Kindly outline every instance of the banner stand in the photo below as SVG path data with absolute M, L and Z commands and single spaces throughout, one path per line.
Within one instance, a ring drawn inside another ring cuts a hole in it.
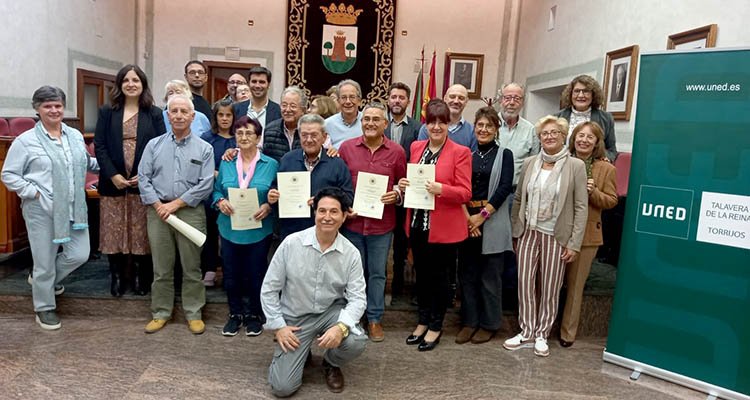
M 710 399 L 750 400 L 750 221 L 750 82 L 750 49 L 714 48 L 649 52 L 640 54 L 636 113 L 632 157 L 617 279 L 603 360 L 634 371 L 630 378 L 636 381 L 641 373 L 706 393 Z
M 683 386 L 708 394 L 707 400 L 717 399 L 718 398 L 740 400 L 750 400 L 750 397 L 740 393 L 702 381 L 649 365 L 624 357 L 609 353 L 605 350 L 603 353 L 603 360 L 610 363 L 635 371 L 631 378 L 636 381 L 641 373 Z

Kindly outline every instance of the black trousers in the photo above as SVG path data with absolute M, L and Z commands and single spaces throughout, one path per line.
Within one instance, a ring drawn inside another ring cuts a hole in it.
M 412 228 L 410 232 L 410 241 L 414 259 L 414 263 L 417 273 L 416 285 L 418 301 L 418 324 L 427 325 L 429 330 L 436 331 L 441 331 L 450 296 L 449 272 L 452 263 L 455 269 L 457 244 L 428 243 L 428 232 Z
M 221 262 L 219 255 L 219 235 L 217 221 L 219 211 L 209 206 L 207 199 L 204 203 L 206 214 L 206 227 L 207 231 L 206 236 L 206 241 L 201 251 L 201 265 L 202 275 L 209 271 L 216 272 L 218 266 Z
M 459 245 L 459 257 L 460 261 L 459 276 L 461 291 L 461 311 L 462 325 L 468 327 L 477 328 L 477 327 L 492 331 L 500 329 L 502 318 L 502 278 L 506 253 L 482 255 L 482 237 L 478 238 L 469 238 Z
M 409 245 L 404 226 L 406 211 L 403 207 L 396 207 L 396 226 L 393 232 L 393 274 L 391 292 L 394 295 L 398 295 L 402 293 L 404 286 L 404 270 L 408 252 Z

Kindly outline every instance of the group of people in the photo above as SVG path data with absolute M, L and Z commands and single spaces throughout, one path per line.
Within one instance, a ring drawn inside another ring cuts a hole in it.
M 449 86 L 443 98 L 427 102 L 425 124 L 406 115 L 411 89 L 399 81 L 389 87 L 385 106 L 377 101 L 363 106 L 361 85 L 349 78 L 339 83 L 332 94 L 308 98 L 304 90 L 294 85 L 283 89 L 278 104 L 267 97 L 272 72 L 260 66 L 228 78 L 227 96 L 211 106 L 202 96 L 207 70 L 199 60 L 185 65 L 185 80 L 166 83 L 166 109 L 156 107 L 144 72 L 133 64 L 119 70 L 109 105 L 101 108 L 94 138 L 96 158 L 88 156 L 81 132 L 62 123 L 65 95 L 60 89 L 44 85 L 33 94 L 32 104 L 40 119 L 35 128 L 17 137 L 2 168 L 2 181 L 21 198 L 34 262 L 32 289 L 37 322 L 43 329 L 58 329 L 61 324 L 55 310 L 55 286 L 89 257 L 84 181 L 86 170 L 98 171 L 101 215 L 100 250 L 109 258 L 112 296 L 120 296 L 129 285 L 139 294 L 151 293 L 151 319 L 144 329 L 148 334 L 161 330 L 173 315 L 176 268 L 182 272 L 181 300 L 190 333 L 204 333 L 205 286 L 213 284 L 220 255 L 230 314 L 221 334 L 234 337 L 244 325 L 247 336 L 259 336 L 266 328 L 274 331 L 276 346 L 268 377 L 274 395 L 289 396 L 301 386 L 303 368 L 313 342 L 326 350 L 323 363 L 330 391 L 343 391 L 344 381 L 340 366 L 360 355 L 367 340 L 383 341 L 387 257 L 393 245 L 393 292 L 402 292 L 407 254 L 410 247 L 416 272 L 417 324 L 405 342 L 423 352 L 435 349 L 443 334 L 443 322 L 456 282 L 461 290 L 461 327 L 455 343 L 488 343 L 502 323 L 502 278 L 504 269 L 517 267 L 520 333 L 502 343 L 508 351 L 532 347 L 536 356 L 549 356 L 548 336 L 556 318 L 561 286 L 568 285 L 559 343 L 566 348 L 575 341 L 583 289 L 597 247 L 602 244 L 600 212 L 617 204 L 612 160 L 617 156 L 612 116 L 599 108 L 603 102 L 601 86 L 589 76 L 577 76 L 563 92 L 564 109 L 533 124 L 521 117 L 525 91 L 521 84 L 509 83 L 500 89 L 500 113 L 490 106 L 479 109 L 471 123 L 463 117 L 469 94 L 463 85 Z M 285 194 L 277 179 L 279 172 L 310 172 L 310 217 L 279 219 L 278 204 Z M 361 217 L 351 206 L 363 172 L 387 177 L 382 218 Z M 421 188 L 435 197 L 432 210 L 403 207 L 408 186 L 407 163 L 434 166 L 436 176 Z M 252 218 L 260 223 L 259 229 L 233 230 L 231 217 L 235 211 L 229 192 L 235 189 L 255 189 L 259 206 Z M 208 235 L 201 248 L 169 225 L 175 217 Z M 250 98 L 240 97 L 242 85 L 248 85 Z

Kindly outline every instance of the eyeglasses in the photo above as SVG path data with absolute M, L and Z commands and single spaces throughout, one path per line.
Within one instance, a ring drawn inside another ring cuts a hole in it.
M 257 134 L 255 132 L 237 131 L 235 134 L 236 137 L 251 137 Z
M 300 108 L 298 104 L 292 103 L 281 103 L 280 106 L 281 110 L 286 109 L 293 111 L 297 110 Z
M 476 131 L 480 131 L 484 129 L 489 130 L 487 131 L 492 131 L 496 129 L 496 126 L 490 123 L 485 123 L 479 122 L 481 123 L 477 123 L 475 126 Z
M 236 85 L 245 84 L 245 82 L 243 81 L 235 80 L 231 80 L 227 82 L 227 83 L 231 85 Z
M 342 96 L 338 97 L 339 100 L 344 101 L 355 101 L 360 98 L 358 97 L 360 96 L 352 95 L 348 95 L 346 96 Z
M 192 71 L 187 71 L 186 75 L 191 75 L 202 76 L 206 74 L 206 72 L 201 70 L 190 70 Z
M 588 89 L 574 89 L 573 92 L 573 94 L 578 95 L 582 94 L 589 95 L 592 93 L 592 90 Z
M 563 132 L 559 130 L 551 130 L 549 131 L 542 131 L 540 134 L 541 137 L 549 137 L 558 136 Z
M 300 134 L 301 139 L 306 140 L 312 139 L 313 140 L 319 138 L 321 135 L 318 133 L 307 133 L 305 134 Z
M 369 122 L 376 123 L 376 124 L 381 122 L 385 120 L 384 119 L 379 117 L 374 117 L 364 116 L 361 122 L 366 123 L 371 123 Z
M 503 97 L 502 95 L 502 100 L 508 102 L 514 101 L 516 102 L 520 102 L 524 99 L 523 98 L 522 96 L 512 95 L 504 95 Z

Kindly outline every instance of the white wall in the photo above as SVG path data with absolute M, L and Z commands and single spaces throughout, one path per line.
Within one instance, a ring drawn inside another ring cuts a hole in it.
M 750 37 L 747 32 L 746 21 L 750 20 L 750 3 L 746 0 L 667 0 L 657 1 L 641 0 L 619 1 L 581 0 L 535 0 L 522 3 L 518 50 L 515 56 L 515 80 L 528 83 L 530 94 L 527 101 L 527 118 L 533 121 L 541 116 L 541 110 L 545 107 L 533 102 L 548 102 L 544 98 L 544 89 L 569 82 L 573 77 L 582 73 L 588 73 L 603 82 L 605 54 L 610 51 L 636 44 L 640 46 L 640 52 L 665 50 L 668 35 L 714 23 L 718 24 L 717 47 L 731 47 L 750 46 Z M 635 112 L 635 106 L 630 121 L 616 121 L 618 151 L 631 151 Z M 557 18 L 555 30 L 547 31 L 547 24 L 550 7 L 557 5 Z
M 208 52 L 198 53 L 198 59 L 224 61 L 223 50 L 226 46 L 239 46 L 247 56 L 241 57 L 241 62 L 257 62 L 266 65 L 263 55 L 270 52 L 273 63 L 271 92 L 272 100 L 277 98 L 285 84 L 285 67 L 287 3 L 281 0 L 260 0 L 251 2 L 251 8 L 246 0 L 216 0 L 208 7 L 204 0 L 183 0 L 178 10 L 171 2 L 153 1 L 154 22 L 153 27 L 154 46 L 152 59 L 155 94 L 157 98 L 163 97 L 163 83 L 170 79 L 182 78 L 184 65 L 190 58 L 192 48 L 212 49 Z M 463 1 L 433 0 L 429 2 L 400 0 L 397 6 L 393 81 L 401 80 L 413 88 L 417 77 L 414 66 L 423 45 L 425 46 L 425 76 L 426 80 L 433 48 L 437 49 L 437 64 L 438 96 L 442 95 L 443 64 L 445 51 L 485 54 L 482 95 L 491 97 L 496 91 L 504 0 L 467 0 Z M 469 118 L 484 103 L 472 100 L 465 114 Z M 149 8 L 149 0 L 139 0 L 142 5 L 140 18 L 145 21 Z M 460 16 L 458 23 L 447 25 L 445 16 Z M 253 28 L 246 25 L 249 18 L 255 21 Z M 146 32 L 140 32 L 141 41 L 145 43 Z M 407 30 L 407 36 L 401 36 L 401 30 Z M 146 48 L 139 48 L 139 53 L 143 53 Z M 146 60 L 142 59 L 139 63 L 145 64 Z
M 66 117 L 74 117 L 76 112 L 75 69 L 81 68 L 108 73 L 115 73 L 121 64 L 132 62 L 134 56 L 135 16 L 135 0 L 119 0 L 115 1 L 101 0 L 36 0 L 8 1 L 0 2 L 0 35 L 3 39 L 3 58 L 0 70 L 1 74 L 0 116 L 31 116 L 35 114 L 30 105 L 32 92 L 44 84 L 59 86 L 65 91 L 68 99 Z

